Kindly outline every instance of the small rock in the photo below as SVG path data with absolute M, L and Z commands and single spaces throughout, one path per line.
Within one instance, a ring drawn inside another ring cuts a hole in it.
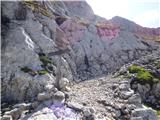
M 117 118 L 121 116 L 121 114 L 120 110 L 115 110 L 116 119 Z
M 128 91 L 130 87 L 128 84 L 121 84 L 119 87 L 120 90 L 123 91 Z
M 106 110 L 109 112 L 113 112 L 114 110 L 112 107 L 108 106 L 107 105 Z
M 124 120 L 129 120 L 130 118 L 130 114 L 126 114 L 125 116 L 124 114 Z
M 36 101 L 31 104 L 31 105 L 33 109 L 37 108 L 39 104 L 39 103 L 40 102 Z
M 63 78 L 59 80 L 59 83 L 60 89 L 65 90 L 68 85 L 69 87 L 69 80 L 67 78 Z
M 20 117 L 22 112 L 21 109 L 17 108 L 14 108 L 13 110 L 5 112 L 5 115 L 11 115 L 13 119 L 14 120 L 16 120 Z
M 95 120 L 95 114 L 94 116 L 95 111 L 94 108 L 90 107 L 84 107 L 83 109 L 83 113 L 84 117 L 83 115 L 83 120 Z
M 31 105 L 31 103 L 25 104 L 27 103 L 19 103 L 21 104 L 17 104 L 12 107 L 15 108 L 19 108 L 23 111 L 27 109 L 29 109 L 29 108 Z
M 132 117 L 131 120 L 143 120 L 143 118 L 141 117 Z
M 127 105 L 126 107 L 125 105 L 121 107 L 121 111 L 122 115 L 126 115 L 129 114 L 129 108 L 128 110 Z
M 123 84 L 129 84 L 129 82 L 125 80 L 121 81 L 118 83 Z
M 31 114 L 27 120 L 57 120 L 57 118 L 52 110 L 47 107 L 44 107 Z
M 128 99 L 130 97 L 134 94 L 134 91 L 132 90 L 127 92 L 125 91 L 126 92 L 121 92 L 120 97 L 123 99 Z
M 129 96 L 128 103 L 134 104 L 138 106 L 141 106 L 141 98 L 139 94 L 133 94 L 130 98 Z
M 128 109 L 131 110 L 133 110 L 137 107 L 133 104 L 129 104 L 131 105 L 128 105 Z
M 132 113 L 132 116 L 135 117 L 141 117 L 145 120 L 157 120 L 156 113 L 150 108 L 137 108 L 139 109 L 135 109 Z
M 72 102 L 68 102 L 70 103 L 67 103 L 68 107 L 69 107 L 77 111 L 82 111 L 84 106 L 80 104 Z
M 54 85 L 48 84 L 50 85 L 46 85 L 44 89 L 48 92 L 52 92 L 56 90 L 55 89 Z
M 114 90 L 120 85 L 116 84 L 113 84 L 112 87 L 113 91 Z
M 54 101 L 53 99 L 54 103 L 64 103 L 65 99 L 65 94 L 63 92 L 59 91 L 57 91 L 54 95 Z
M 38 101 L 42 101 L 50 99 L 51 97 L 48 93 L 44 92 L 43 93 L 39 93 L 37 97 Z
M 95 113 L 95 109 L 92 107 L 84 107 L 83 110 L 84 116 L 87 116 L 85 117 L 93 115 Z
M 110 106 L 110 104 L 111 103 L 107 102 L 108 101 L 103 99 L 101 100 L 97 100 L 97 102 L 105 106 Z
M 69 92 L 70 90 L 71 92 L 71 88 L 68 86 L 66 86 L 65 89 L 65 91 Z
M 49 107 L 50 106 L 54 103 L 53 102 L 52 100 L 45 100 L 47 101 L 43 101 L 43 103 L 44 105 Z

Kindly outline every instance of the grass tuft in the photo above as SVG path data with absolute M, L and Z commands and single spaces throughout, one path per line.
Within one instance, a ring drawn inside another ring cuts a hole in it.
M 146 70 L 142 67 L 137 65 L 133 65 L 128 68 L 128 69 L 130 73 L 136 73 L 145 71 Z
M 155 77 L 147 70 L 146 70 L 142 67 L 137 65 L 133 65 L 128 68 L 128 69 L 130 73 L 136 73 L 136 78 L 134 79 L 138 80 L 136 81 L 142 84 L 148 83 L 151 84 L 158 82 L 159 80 Z
M 40 60 L 43 64 L 45 66 L 49 64 L 52 64 L 53 62 L 51 59 L 46 56 L 40 56 Z
M 41 71 L 37 71 L 39 75 L 43 75 L 48 73 L 48 71 L 44 70 L 39 70 Z

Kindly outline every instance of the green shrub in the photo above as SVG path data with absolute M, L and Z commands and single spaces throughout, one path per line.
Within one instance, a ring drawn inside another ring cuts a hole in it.
M 43 75 L 48 73 L 48 71 L 44 70 L 39 70 L 41 71 L 37 71 L 39 75 Z
M 26 73 L 31 72 L 33 70 L 31 69 L 26 66 L 24 67 L 22 67 L 21 70 L 22 71 Z
M 143 67 L 137 65 L 133 65 L 128 68 L 128 69 L 130 73 L 137 73 L 136 78 L 134 79 L 138 80 L 136 81 L 142 84 L 149 83 L 150 84 L 154 84 L 152 83 L 156 82 L 153 75 L 148 71 L 143 68 Z
M 141 72 L 146 70 L 142 67 L 137 65 L 133 65 L 128 68 L 128 69 L 130 73 L 136 73 Z
M 51 59 L 46 56 L 40 56 L 40 60 L 43 64 L 44 65 L 46 66 L 48 64 L 52 64 L 53 63 Z
M 157 110 L 157 115 L 159 115 L 160 117 L 160 110 Z
M 152 74 L 147 71 L 140 71 L 139 73 L 138 71 L 136 78 L 139 82 L 144 83 L 153 83 L 153 78 L 155 78 L 151 75 Z

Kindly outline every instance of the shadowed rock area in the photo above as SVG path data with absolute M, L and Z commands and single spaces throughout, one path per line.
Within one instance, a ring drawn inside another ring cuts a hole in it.
M 14 2 L 10 1 L 1 1 L 1 32 L 2 40 L 1 49 L 2 47 L 1 58 L 2 62 L 1 67 L 1 98 L 2 102 L 1 119 L 4 120 L 157 120 L 156 111 L 159 113 L 160 105 L 160 91 L 159 87 L 160 81 L 160 42 L 160 28 L 146 28 L 126 19 L 117 16 L 109 20 L 93 14 L 92 8 L 84 1 L 18 1 Z M 142 104 L 147 104 L 148 108 Z

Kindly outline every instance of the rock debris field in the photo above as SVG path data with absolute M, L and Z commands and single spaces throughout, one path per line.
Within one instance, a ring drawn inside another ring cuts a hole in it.
M 69 92 L 65 92 L 66 96 L 66 100 L 64 104 L 55 105 L 51 106 L 43 105 L 36 110 L 38 111 L 31 114 L 26 117 L 22 118 L 22 120 L 76 120 L 140 120 L 156 120 L 156 113 L 151 110 L 153 109 L 149 108 L 144 108 L 144 106 L 142 106 L 141 99 L 139 95 L 139 94 L 134 93 L 134 91 L 130 89 L 129 81 L 124 79 L 125 78 L 114 78 L 113 76 L 109 75 L 110 76 L 106 76 L 95 79 L 90 80 L 78 83 L 72 86 L 71 87 Z

